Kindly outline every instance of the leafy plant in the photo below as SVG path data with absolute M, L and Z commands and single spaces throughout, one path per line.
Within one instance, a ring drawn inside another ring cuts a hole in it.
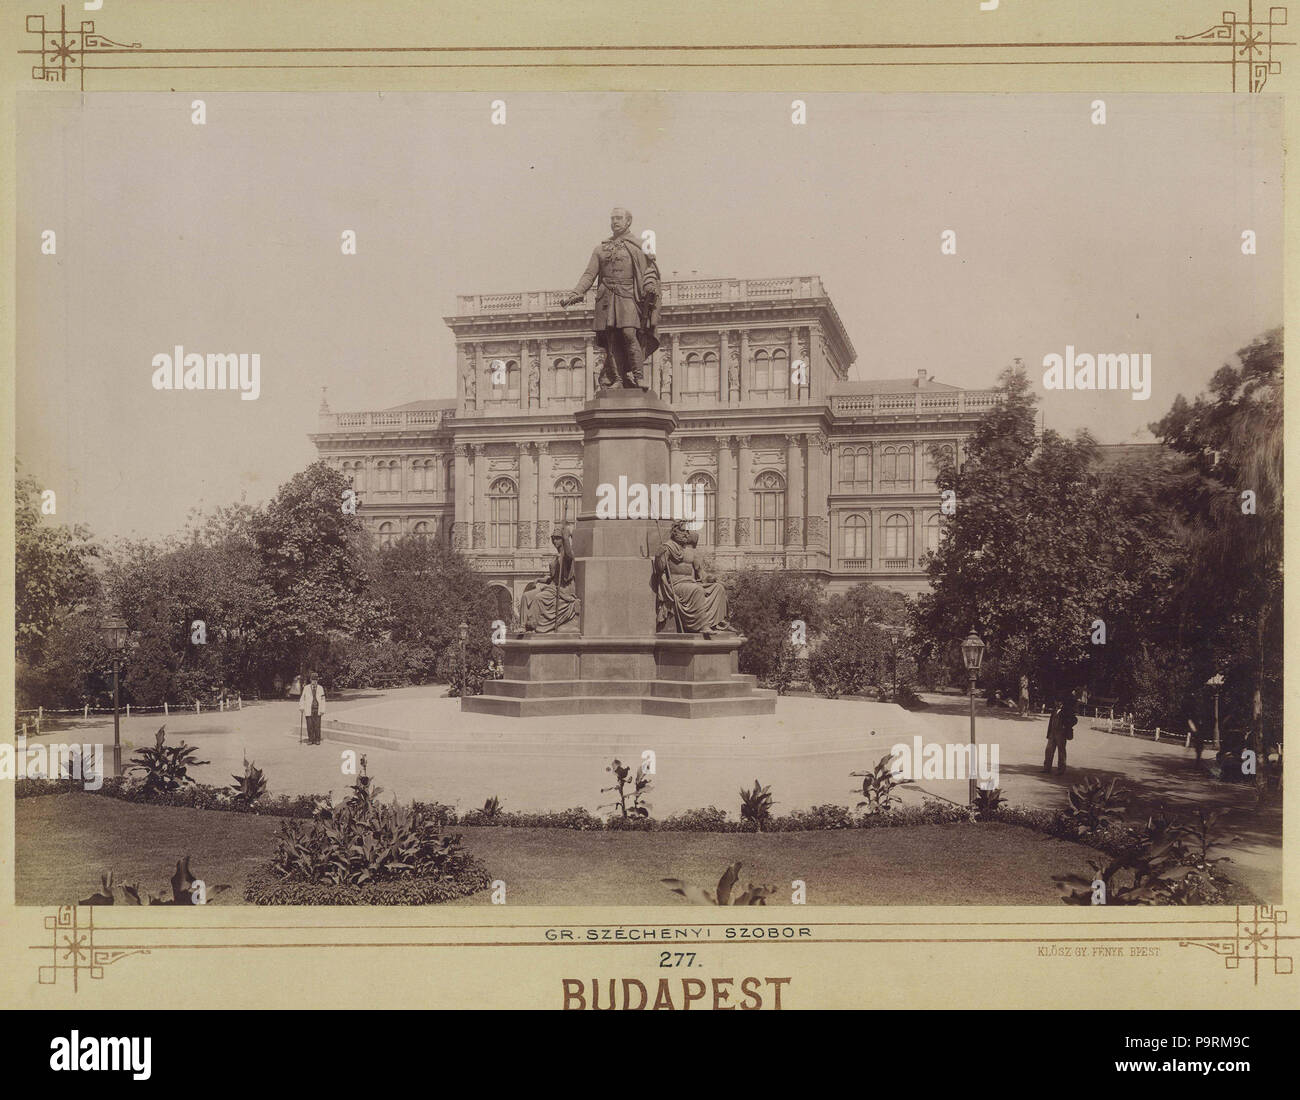
M 194 759 L 198 750 L 182 741 L 176 746 L 165 745 L 165 725 L 157 731 L 154 747 L 137 750 L 127 770 L 143 772 L 143 789 L 146 796 L 158 792 L 173 792 L 188 783 L 195 782 L 188 775 L 188 768 L 205 765 L 211 762 Z
M 1094 776 L 1087 779 L 1071 788 L 1068 796 L 1070 817 L 1079 833 L 1100 829 L 1119 820 L 1126 796 L 1116 790 L 1117 779 L 1113 778 L 1105 784 Z
M 494 795 L 486 799 L 481 811 L 484 818 L 488 820 L 495 820 L 500 812 L 501 806 L 501 801 L 499 797 Z
M 750 883 L 744 891 L 732 898 L 732 891 L 737 883 L 741 862 L 732 863 L 723 873 L 714 891 L 674 878 L 660 879 L 674 893 L 684 897 L 690 902 L 696 904 L 724 906 L 729 905 L 766 905 L 766 898 L 776 894 L 775 886 L 760 886 Z
M 1230 856 L 1210 856 L 1214 849 L 1239 841 L 1239 837 L 1221 835 L 1220 826 L 1226 812 L 1220 809 L 1208 811 L 1197 808 L 1189 819 L 1176 827 L 1177 837 L 1188 842 L 1187 855 L 1192 864 L 1199 867 L 1209 867 L 1217 863 L 1232 861 Z
M 643 802 L 644 795 L 651 785 L 652 781 L 644 765 L 634 768 L 623 764 L 616 757 L 606 771 L 614 774 L 615 782 L 612 786 L 601 789 L 601 793 L 617 792 L 617 800 L 599 808 L 617 808 L 623 818 L 636 817 L 649 818 L 649 805 Z M 629 795 L 632 801 L 629 806 Z
M 374 784 L 372 778 L 367 775 L 367 757 L 363 753 L 359 758 L 359 770 L 356 780 L 350 789 L 352 793 L 346 798 L 346 804 L 363 813 L 370 813 L 374 811 L 376 798 L 384 789 Z
M 1063 901 L 1068 904 L 1142 905 L 1167 903 L 1177 900 L 1174 894 L 1177 884 L 1192 869 L 1181 865 L 1178 850 L 1172 842 L 1138 844 L 1104 864 L 1089 860 L 1092 875 L 1075 874 L 1054 877 L 1066 891 Z M 1094 902 L 1095 884 L 1099 881 L 1104 886 L 1103 901 Z
M 740 812 L 741 821 L 751 821 L 759 832 L 771 819 L 771 811 L 774 804 L 770 788 L 761 786 L 757 778 L 752 790 L 741 789 L 740 794 L 741 801 Z
M 977 821 L 988 821 L 994 818 L 999 810 L 1007 802 L 1000 788 L 985 788 L 977 786 L 975 793 L 974 816 Z
M 364 756 L 362 772 L 353 788 L 353 795 L 338 806 L 323 808 L 311 822 L 287 821 L 282 823 L 276 851 L 268 867 L 280 879 L 321 884 L 358 886 L 415 877 L 457 877 L 468 865 L 471 857 L 462 848 L 459 836 L 442 835 L 438 824 L 423 807 L 379 803 L 374 799 L 380 790 L 364 773 Z
M 863 781 L 861 792 L 865 799 L 857 804 L 857 809 L 862 810 L 869 814 L 890 810 L 895 802 L 901 802 L 901 797 L 893 792 L 897 787 L 908 785 L 911 780 L 899 780 L 895 778 L 892 769 L 894 754 L 890 752 L 885 754 L 870 771 L 858 773 L 850 773 L 852 777 L 862 777 Z
M 199 904 L 200 893 L 194 890 L 194 884 L 198 881 L 192 874 L 190 868 L 191 855 L 187 854 L 177 862 L 176 869 L 170 879 L 171 901 L 162 892 L 156 895 L 140 888 L 138 883 L 125 884 L 116 882 L 114 874 L 111 870 L 101 874 L 101 888 L 99 892 L 79 901 L 78 905 L 190 905 Z M 207 897 L 231 889 L 228 884 L 209 886 L 205 884 L 202 896 Z
M 233 782 L 230 786 L 233 801 L 243 807 L 250 807 L 265 795 L 267 787 L 264 772 L 256 767 L 251 761 L 244 759 L 244 775 L 232 774 Z

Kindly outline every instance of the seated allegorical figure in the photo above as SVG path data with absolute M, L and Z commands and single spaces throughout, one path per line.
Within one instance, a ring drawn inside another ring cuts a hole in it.
M 660 546 L 654 557 L 651 582 L 657 604 L 657 629 L 662 632 L 697 633 L 708 635 L 714 632 L 732 632 L 727 620 L 727 596 L 724 586 L 714 578 L 704 574 L 700 564 L 702 556 L 698 550 L 698 532 L 690 530 L 686 521 L 675 521 L 667 540 Z
M 552 534 L 551 539 L 557 553 L 546 575 L 526 587 L 520 602 L 520 618 L 524 632 L 551 633 L 577 623 L 580 611 L 580 600 L 576 597 L 573 567 L 574 562 L 571 538 L 567 530 Z

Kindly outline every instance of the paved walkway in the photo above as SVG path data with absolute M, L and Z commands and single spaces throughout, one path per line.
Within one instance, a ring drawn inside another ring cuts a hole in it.
M 348 694 L 331 705 L 331 715 L 361 723 L 379 717 L 445 739 L 445 750 L 415 752 L 357 746 L 367 756 L 369 772 L 389 795 L 448 803 L 464 811 L 498 795 L 507 811 L 558 810 L 580 805 L 594 812 L 610 801 L 608 765 L 613 755 L 637 761 L 643 748 L 656 751 L 656 777 L 648 800 L 656 817 L 711 804 L 737 815 L 740 788 L 758 780 L 772 788 L 778 814 L 829 802 L 853 808 L 860 799 L 860 782 L 848 774 L 874 765 L 897 742 L 964 744 L 969 740 L 968 703 L 958 696 L 925 696 L 930 706 L 914 713 L 883 703 L 798 696 L 780 699 L 775 717 L 693 722 L 637 716 L 597 716 L 522 720 L 460 714 L 457 701 L 444 698 L 440 685 Z M 1092 730 L 1083 719 L 1069 748 L 1069 772 L 1063 777 L 1041 773 L 1046 720 L 976 705 L 979 742 L 998 746 L 999 782 L 1010 803 L 1049 808 L 1065 806 L 1068 786 L 1085 776 L 1116 777 L 1131 794 L 1130 819 L 1146 816 L 1163 803 L 1172 811 L 1216 807 L 1229 809 L 1231 873 L 1266 899 L 1281 897 L 1281 813 L 1276 807 L 1255 814 L 1250 790 L 1219 784 L 1195 773 L 1192 754 L 1177 743 L 1156 743 Z M 338 799 L 353 780 L 341 771 L 343 743 L 328 741 L 320 747 L 299 745 L 297 703 L 282 701 L 249 705 L 237 712 L 171 715 L 167 721 L 168 741 L 184 739 L 212 763 L 194 773 L 200 781 L 225 786 L 247 756 L 265 771 L 271 794 L 332 792 Z M 111 742 L 111 719 L 93 718 L 40 739 Z M 136 747 L 152 743 L 160 718 L 135 716 L 123 724 L 124 759 Z M 922 780 L 906 799 L 917 802 L 927 794 L 965 802 L 966 781 Z M 465 751 L 473 740 L 482 740 L 483 751 Z

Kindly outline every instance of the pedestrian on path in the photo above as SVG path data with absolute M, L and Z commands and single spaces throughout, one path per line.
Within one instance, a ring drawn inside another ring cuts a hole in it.
M 300 712 L 305 716 L 308 736 L 307 744 L 317 745 L 321 744 L 321 721 L 326 709 L 325 691 L 318 681 L 317 674 L 314 670 L 309 672 L 309 681 L 303 688 L 300 698 Z
M 1048 724 L 1046 749 L 1043 767 L 1043 773 L 1051 772 L 1054 755 L 1057 762 L 1056 774 L 1063 774 L 1066 767 L 1066 743 L 1072 738 L 1077 719 L 1073 692 L 1068 692 L 1058 706 L 1054 706 Z
M 1030 691 L 1029 678 L 1027 674 L 1022 673 L 1019 682 L 1019 714 L 1022 718 L 1027 715 L 1030 703 Z

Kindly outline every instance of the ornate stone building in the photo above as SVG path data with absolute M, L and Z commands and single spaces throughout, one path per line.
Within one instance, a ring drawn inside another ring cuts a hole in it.
M 701 538 L 719 572 L 748 566 L 796 570 L 824 577 L 835 592 L 866 579 L 908 593 L 925 588 L 922 558 L 940 539 L 940 503 L 934 480 L 944 452 L 961 462 L 963 440 L 997 397 L 990 391 L 964 391 L 926 376 L 893 380 L 847 381 L 856 352 L 818 276 L 756 280 L 698 279 L 662 283 L 661 348 L 653 360 L 650 383 L 682 420 L 671 442 L 672 482 L 704 487 L 708 515 Z M 456 399 L 422 401 L 381 411 L 332 413 L 323 403 L 314 442 L 320 455 L 351 479 L 361 501 L 360 513 L 382 544 L 407 534 L 442 539 L 466 552 L 500 590 L 502 613 L 549 563 L 551 528 L 576 519 L 582 493 L 581 435 L 572 416 L 592 394 L 599 352 L 590 329 L 592 294 L 583 308 L 558 306 L 563 290 L 459 296 L 456 315 L 444 319 L 456 336 Z

